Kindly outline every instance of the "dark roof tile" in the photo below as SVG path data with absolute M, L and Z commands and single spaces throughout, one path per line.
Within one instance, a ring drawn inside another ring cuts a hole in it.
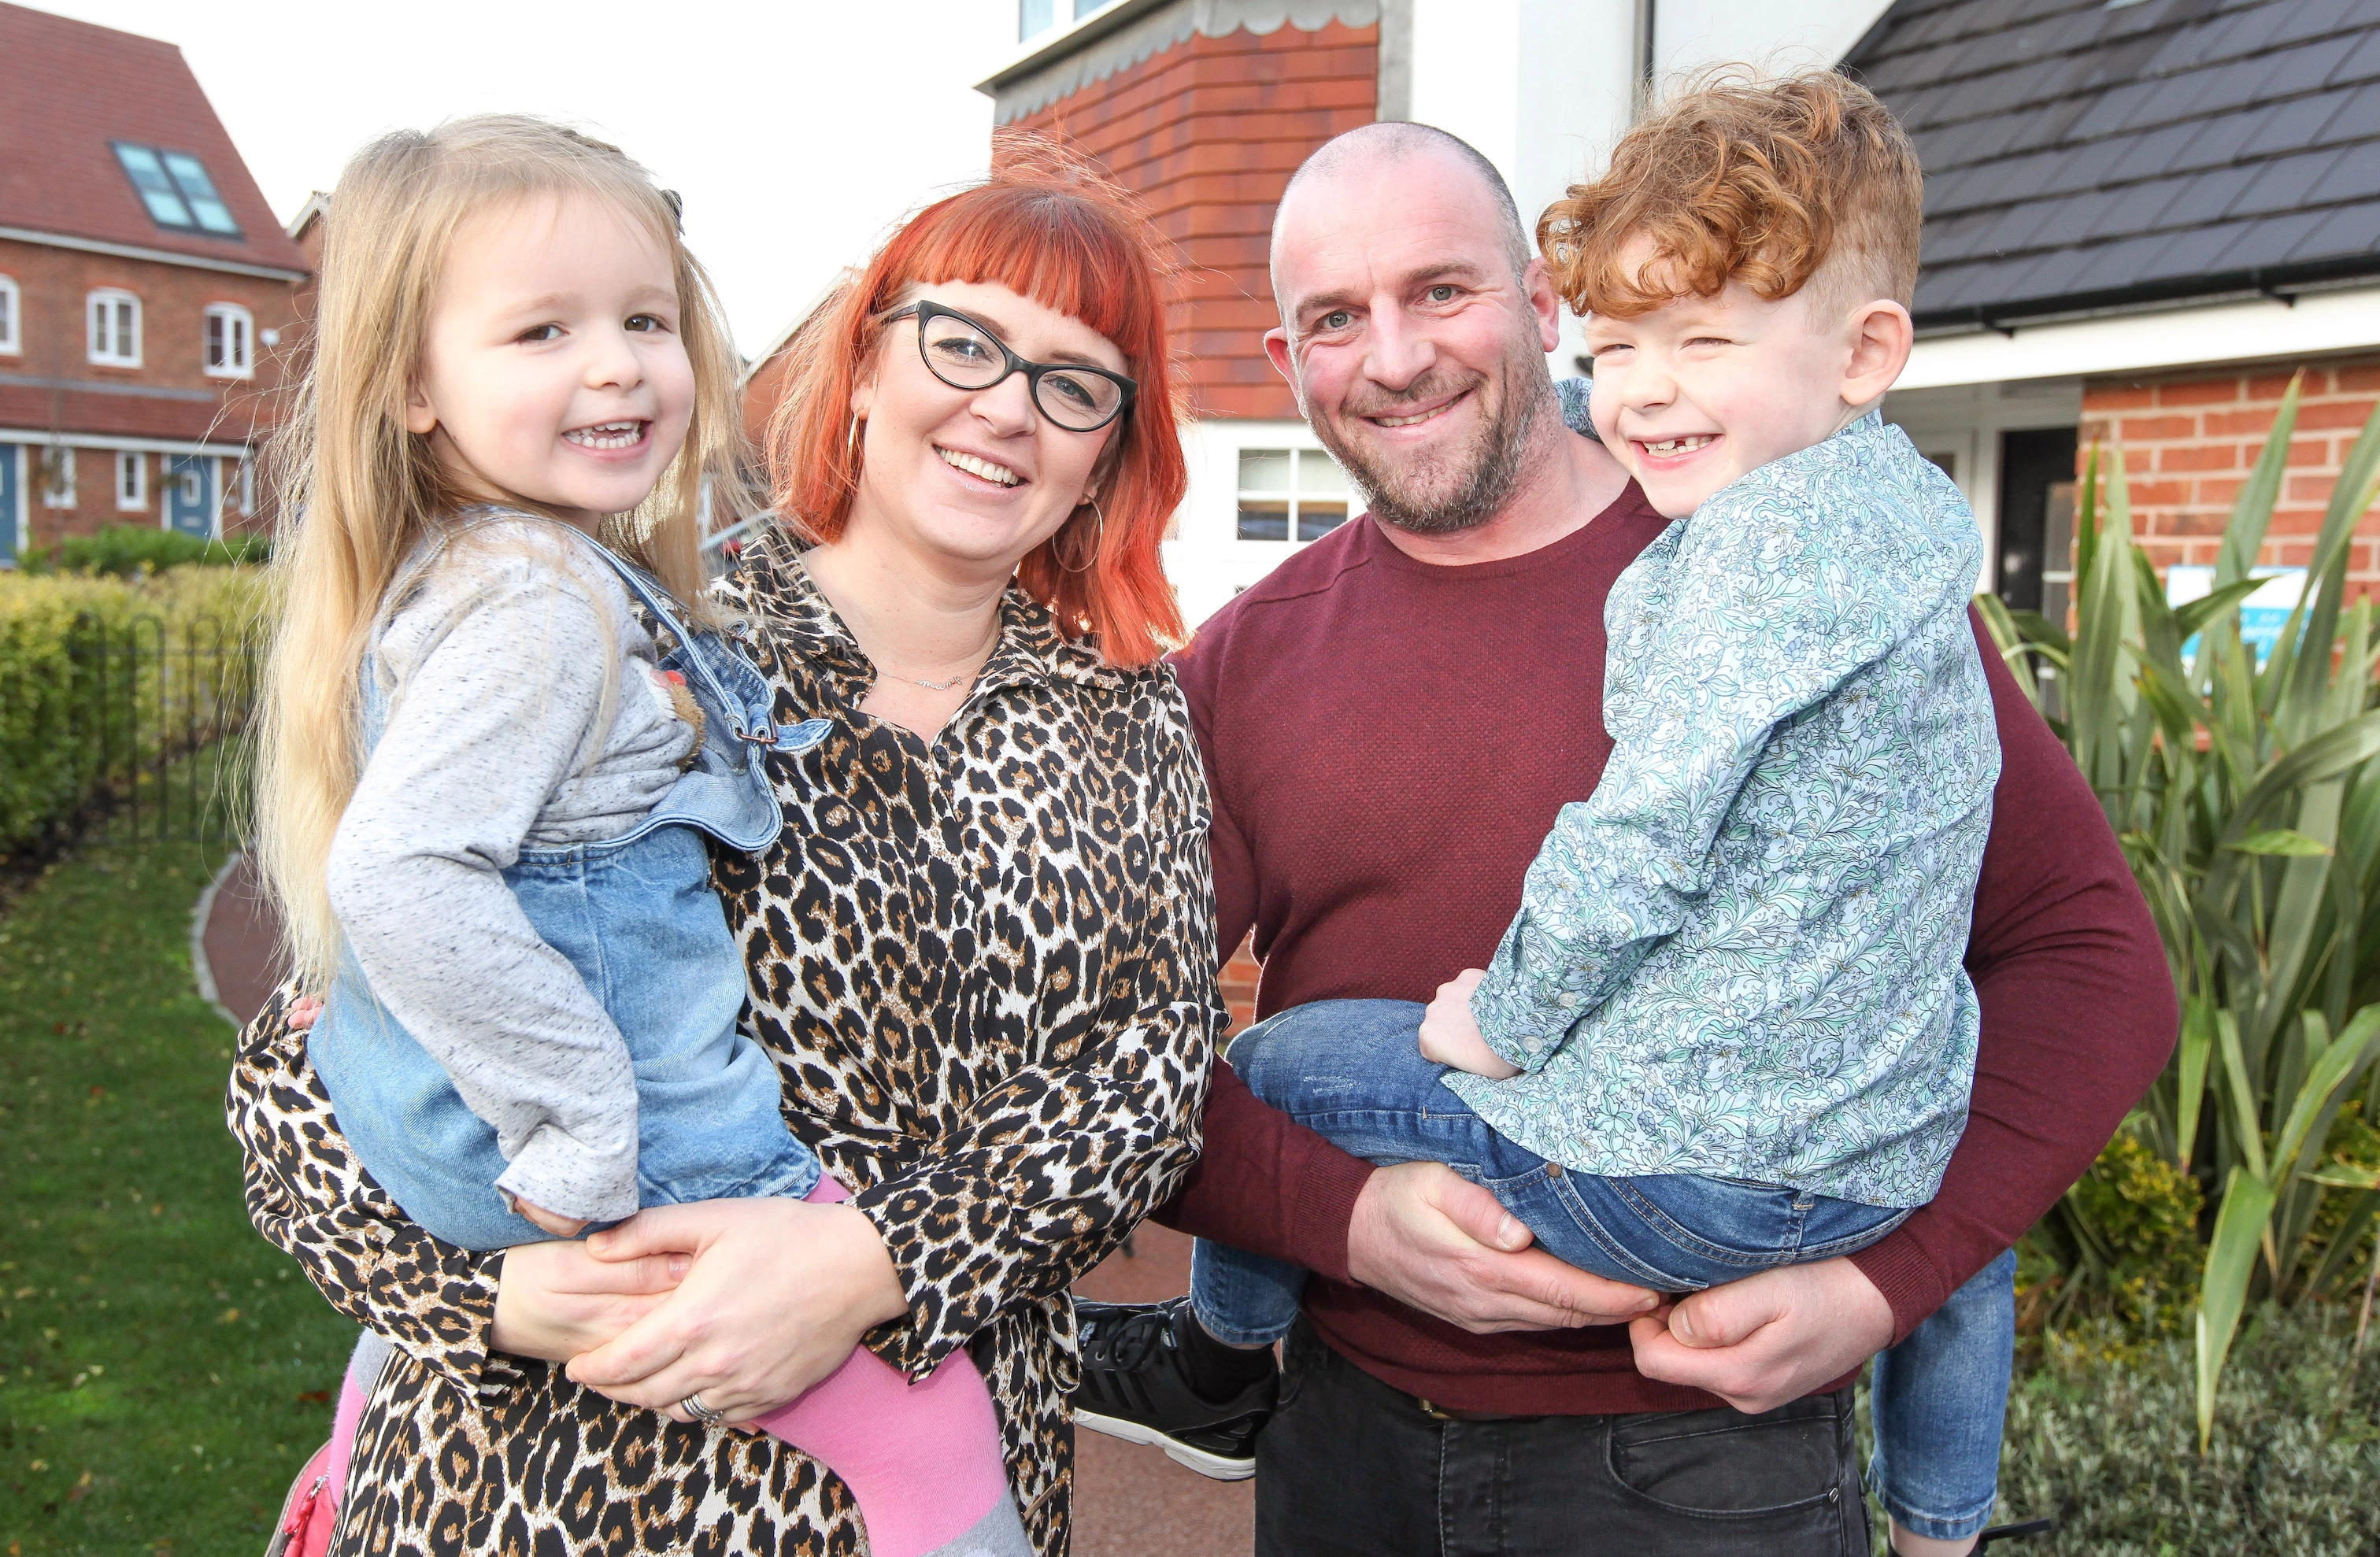
M 2095 192 L 2086 192 L 2044 202 L 2047 219 L 2031 235 L 2029 242 L 2035 247 L 2067 247 L 2083 241 L 2095 224 L 2105 203 L 2104 199 Z
M 2380 26 L 2375 26 L 2342 55 L 2325 80 L 2330 84 L 2347 84 L 2363 82 L 2380 77 Z M 2380 0 L 2374 0 L 2375 6 L 2380 6 Z
M 2197 125 L 2183 123 L 2092 142 L 2077 159 L 2077 172 L 2088 165 L 2095 174 L 2080 187 L 2107 188 L 2151 177 L 2188 165 L 2181 153 L 2199 132 Z
M 2325 127 L 2354 94 L 2354 90 L 2342 88 L 2301 97 L 2263 110 L 2266 116 L 2261 127 L 2249 138 L 2240 154 L 2253 156 L 2285 153 L 2297 148 L 2323 143 Z
M 2239 234 L 2230 227 L 2216 226 L 2189 229 L 2159 236 L 2153 253 L 2125 284 L 2149 284 L 2211 272 L 2216 260 L 2237 241 Z
M 2192 175 L 2141 183 L 2098 196 L 2095 219 L 2084 235 L 2089 238 L 2107 239 L 2154 230 L 2160 225 L 2160 218 L 2198 181 Z
M 2219 272 L 2269 268 L 2285 262 L 2326 219 L 2327 213 L 2317 211 L 2294 211 L 2282 216 L 2228 223 L 2222 230 L 2231 240 L 2209 264 L 2209 270 Z
M 2201 273 L 2214 289 L 2234 284 L 2216 272 L 2255 270 L 2285 287 L 2289 265 L 2337 264 L 2360 253 L 2380 272 L 2367 208 L 2380 199 L 2380 0 L 2148 0 L 2109 10 L 2103 0 L 1896 0 L 1848 68 L 1864 75 L 1908 126 L 1928 173 L 1928 220 L 1917 296 L 1919 316 L 1998 317 L 2056 311 L 2067 297 L 2103 302 L 2143 284 L 2166 297 Z
M 2258 164 L 2252 169 L 2253 175 L 2226 211 L 2233 216 L 2271 215 L 2295 211 L 2317 203 L 2324 177 L 2344 157 L 2355 156 L 2355 152 L 2325 148 Z
M 2354 205 L 2336 208 L 2325 213 L 2323 222 L 2304 238 L 2288 259 L 2292 263 L 2310 263 L 2367 255 L 2380 245 L 2380 199 Z
M 2325 139 L 2339 144 L 2380 137 L 2380 80 L 2361 86 L 2325 127 Z M 2374 155 L 2380 155 L 2380 149 L 2374 149 Z
M 2161 134 L 2182 133 L 2188 135 L 2187 144 L 2169 157 L 2167 166 L 2177 168 L 2209 168 L 2226 166 L 2238 159 L 2250 140 L 2261 134 L 2279 107 L 2273 105 L 2168 127 Z
M 2358 0 L 2295 0 L 2294 4 L 2282 8 L 2284 15 L 2273 36 L 2275 42 L 2317 38 L 2330 34 L 2350 21 Z

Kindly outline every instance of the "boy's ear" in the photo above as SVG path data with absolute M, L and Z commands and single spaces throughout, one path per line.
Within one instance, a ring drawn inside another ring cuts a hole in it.
M 1904 371 L 1913 345 L 1913 325 L 1907 308 L 1895 300 L 1877 299 L 1860 306 L 1852 321 L 1852 339 L 1840 393 L 1846 404 L 1864 407 L 1878 401 Z

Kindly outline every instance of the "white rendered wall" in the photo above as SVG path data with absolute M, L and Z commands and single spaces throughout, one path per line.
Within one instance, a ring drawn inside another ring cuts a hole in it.
M 1655 78 L 1658 84 L 1714 64 L 1739 62 L 1776 70 L 1830 66 L 1838 63 L 1886 10 L 1890 0 L 1656 0 Z

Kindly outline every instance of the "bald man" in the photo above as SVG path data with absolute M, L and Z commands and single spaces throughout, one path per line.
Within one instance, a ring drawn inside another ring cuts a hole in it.
M 1162 1305 L 1082 1305 L 1085 1368 L 1077 1420 L 1148 1443 L 1212 1476 L 1257 1475 L 1257 1551 L 1265 1556 L 1623 1552 L 1628 1557 L 1867 1553 L 1869 1535 L 1852 1442 L 1852 1380 L 1869 1357 L 1901 1341 L 2010 1246 L 2082 1172 L 2165 1060 L 2173 994 L 2156 935 L 2095 799 L 1985 643 L 2004 762 L 1967 954 L 1984 1022 L 1970 1123 L 1938 1198 L 1857 1256 L 1771 1270 L 1686 1299 L 1662 1323 L 1651 1294 L 1589 1276 L 1543 1253 L 1487 1189 L 1434 1162 L 1378 1166 L 1350 1157 L 1260 1102 L 1219 1065 L 1196 1178 L 1161 1219 L 1202 1237 L 1291 1261 L 1315 1273 L 1281 1362 L 1209 1336 L 1183 1299 Z M 1178 658 L 1214 792 L 1213 859 L 1222 947 L 1251 932 L 1264 967 L 1258 1014 L 1329 998 L 1427 999 L 1456 970 L 1488 965 L 1556 812 L 1592 791 L 1612 746 L 1601 718 L 1605 598 L 1617 575 L 1669 525 L 1599 445 L 1566 428 L 1545 356 L 1557 344 L 1558 300 L 1493 165 L 1451 135 L 1390 123 L 1341 136 L 1299 170 L 1278 209 L 1270 263 L 1282 323 L 1265 341 L 1311 426 L 1371 505 L 1228 604 Z

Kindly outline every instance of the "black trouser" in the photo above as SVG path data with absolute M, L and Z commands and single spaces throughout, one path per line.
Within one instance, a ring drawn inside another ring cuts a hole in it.
M 1330 1351 L 1302 1318 L 1286 1342 L 1281 1409 L 1257 1441 L 1256 1557 L 1868 1557 L 1869 1531 L 1853 1444 L 1852 1391 L 1809 1398 L 1755 1417 L 1723 1408 L 1684 1412 L 1450 1421 Z

